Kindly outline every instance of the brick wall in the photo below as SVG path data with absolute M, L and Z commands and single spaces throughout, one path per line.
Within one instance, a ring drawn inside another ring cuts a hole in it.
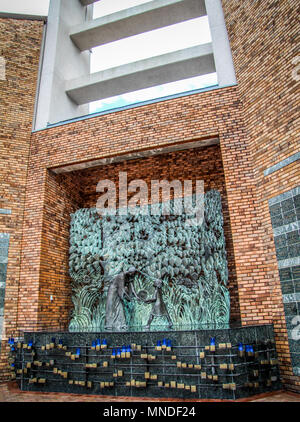
M 80 190 L 81 180 L 77 174 L 61 175 L 57 176 L 47 170 L 46 179 L 46 187 L 44 201 L 42 236 L 40 266 L 40 276 L 39 283 L 37 287 L 39 293 L 38 306 L 38 325 L 40 329 L 67 329 L 72 307 L 71 292 L 71 281 L 68 270 L 69 250 L 70 214 L 83 206 L 83 203 Z M 19 324 L 24 324 L 20 316 Z M 54 301 L 49 301 L 51 295 Z M 24 323 L 28 326 L 27 322 Z
M 7 336 L 6 332 L 16 327 L 18 293 L 20 276 L 20 256 L 22 237 L 22 229 L 26 180 L 35 95 L 37 80 L 40 50 L 44 22 L 7 19 L 0 18 L 0 54 L 6 61 L 6 80 L 0 80 L 0 200 L 0 233 L 8 233 L 10 237 L 5 293 L 5 306 L 4 310 L 5 326 L 2 333 L 4 340 Z M 6 367 L 7 363 L 6 359 L 7 345 L 3 340 L 2 345 L 2 353 L 0 357 L 0 368 Z M 4 373 L 0 371 L 0 376 Z
M 150 188 L 152 179 L 204 180 L 206 190 L 215 189 L 219 190 L 222 196 L 224 217 L 224 228 L 226 239 L 228 257 L 229 277 L 229 288 L 231 296 L 231 320 L 238 321 L 240 317 L 231 232 L 225 184 L 221 155 L 219 146 L 211 146 L 211 147 L 171 153 L 149 158 L 126 161 L 121 163 L 108 165 L 84 171 L 72 172 L 66 175 L 55 176 L 51 171 L 47 173 L 44 203 L 41 262 L 39 284 L 39 326 L 66 328 L 72 306 L 68 265 L 69 233 L 70 213 L 79 208 L 86 207 L 94 207 L 99 196 L 96 192 L 96 186 L 99 181 L 105 179 L 115 181 L 118 189 L 118 179 L 119 171 L 127 171 L 129 184 L 132 179 L 144 179 Z M 50 295 L 54 296 L 54 301 L 50 304 Z
M 56 220 L 56 230 L 49 220 L 61 206 L 58 189 L 49 187 L 49 169 L 61 166 L 169 145 L 189 141 L 219 136 L 227 195 L 228 213 L 230 221 L 233 249 L 231 266 L 236 268 L 236 277 L 239 293 L 241 317 L 243 324 L 272 322 L 272 301 L 270 297 L 268 282 L 265 278 L 265 265 L 262 246 L 260 242 L 260 226 L 256 208 L 251 158 L 247 136 L 244 129 L 241 104 L 238 96 L 237 89 L 233 87 L 189 96 L 162 102 L 76 122 L 38 132 L 32 135 L 32 151 L 28 176 L 26 209 L 24 227 L 24 245 L 21 267 L 22 284 L 19 297 L 19 326 L 29 321 L 58 321 L 60 314 L 50 313 L 49 296 L 54 267 L 57 275 L 63 278 L 59 281 L 61 288 L 58 292 L 57 302 L 61 307 L 69 290 L 69 279 L 66 275 L 66 261 L 59 261 L 59 252 L 51 252 L 50 245 L 54 245 L 61 232 Z M 184 165 L 188 169 L 194 166 L 193 174 L 204 172 L 209 179 L 209 173 L 220 165 L 220 156 L 215 153 L 216 165 L 211 159 L 205 162 L 199 159 L 202 153 L 198 153 L 197 163 L 191 152 L 186 155 L 186 163 L 181 156 L 182 167 L 170 163 L 170 159 L 163 164 L 163 157 L 153 158 L 147 162 L 155 167 L 161 159 L 160 169 L 173 179 L 173 173 L 178 175 Z M 88 194 L 90 189 L 94 192 L 94 186 L 81 177 L 77 178 L 78 190 L 85 186 L 83 193 L 89 206 Z M 33 304 L 32 296 L 38 289 L 43 290 L 48 294 L 40 295 Z M 90 178 L 94 171 L 88 170 L 85 177 Z M 129 162 L 125 166 L 134 169 L 134 164 Z M 59 249 L 60 253 L 65 254 L 65 250 Z M 138 174 L 143 175 L 144 171 L 139 170 Z M 67 223 L 65 233 L 68 234 Z
M 9 236 L 11 236 L 7 233 L 0 233 L 0 350 L 1 352 L 2 333 L 3 329 L 4 315 L 4 306 L 5 294 L 6 280 L 7 268 L 8 258 L 9 240 Z
M 262 225 L 261 239 L 263 244 L 266 265 L 265 269 L 273 300 L 273 318 L 276 331 L 277 345 L 282 361 L 281 369 L 282 375 L 289 388 L 300 391 L 300 378 L 294 376 L 291 367 L 284 311 L 269 209 L 268 200 L 300 185 L 300 169 L 299 160 L 265 177 L 264 171 L 275 164 L 289 157 L 299 151 L 299 115 L 297 111 L 299 103 L 299 83 L 293 79 L 293 59 L 299 55 L 299 32 L 298 28 L 299 4 L 298 0 L 280 1 L 270 0 L 261 2 L 230 0 L 224 0 L 223 5 L 237 76 L 240 98 L 243 104 L 245 124 L 249 137 L 249 144 L 253 158 L 253 169 L 255 177 L 258 211 L 261 217 Z
M 17 211 L 10 216 L 2 217 L 1 230 L 12 234 L 8 270 L 5 311 L 6 327 L 12 329 L 26 327 L 29 321 L 31 325 L 61 323 L 65 324 L 70 304 L 70 282 L 67 272 L 67 240 L 70 212 L 84 204 L 93 203 L 89 191 L 94 189 L 92 179 L 97 174 L 96 170 L 59 176 L 55 176 L 50 170 L 56 167 L 120 155 L 187 141 L 219 136 L 228 208 L 227 221 L 230 221 L 232 242 L 231 265 L 235 270 L 242 324 L 274 323 L 283 380 L 291 388 L 296 390 L 300 380 L 292 374 L 285 319 L 268 203 L 270 198 L 295 187 L 299 179 L 299 166 L 297 161 L 265 178 L 263 174 L 265 169 L 290 155 L 297 150 L 295 111 L 297 102 L 298 85 L 290 77 L 293 66 L 291 61 L 296 53 L 296 0 L 260 2 L 229 0 L 223 3 L 239 85 L 156 103 L 51 128 L 29 135 L 31 124 L 39 46 L 42 24 L 35 22 L 23 23 L 0 20 L 6 37 L 17 52 L 18 67 L 12 69 L 11 87 L 16 96 L 15 102 L 8 92 L 5 100 L 10 111 L 3 136 L 11 159 L 0 171 L 5 169 L 4 180 L 12 180 L 7 176 L 10 168 L 15 168 L 16 180 L 7 188 L 0 208 L 11 208 Z M 31 145 L 27 179 L 20 272 L 19 273 L 22 215 L 26 177 L 26 159 L 30 141 Z M 176 167 L 169 166 L 169 175 L 177 172 Z M 4 367 L 6 356 L 2 354 L 0 369 Z M 48 296 L 54 292 L 54 302 L 50 305 Z M 22 56 L 27 47 L 33 55 Z M 155 166 L 157 158 L 153 158 L 148 162 Z M 25 75 L 24 83 L 15 78 Z M 14 113 L 18 106 L 23 116 Z M 129 169 L 134 169 L 134 163 L 127 163 Z M 188 156 L 188 164 L 194 157 Z M 146 173 L 139 168 L 138 174 Z M 221 156 L 216 156 L 218 164 Z

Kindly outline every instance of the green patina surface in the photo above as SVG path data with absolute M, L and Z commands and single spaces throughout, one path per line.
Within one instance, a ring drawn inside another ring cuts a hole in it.
M 229 293 L 227 288 L 228 276 L 221 199 L 219 192 L 213 190 L 205 193 L 203 225 L 191 225 L 186 222 L 192 217 L 186 214 L 176 215 L 176 201 L 170 201 L 171 215 L 163 215 L 162 204 L 160 204 L 158 215 L 143 215 L 142 208 L 137 207 L 136 215 L 99 216 L 95 208 L 79 210 L 71 215 L 70 250 L 69 269 L 73 284 L 73 293 L 72 298 L 74 305 L 69 326 L 70 330 L 103 329 L 105 317 L 106 294 L 110 279 L 115 275 L 126 270 L 132 265 L 145 274 L 135 276 L 134 285 L 136 291 L 145 290 L 150 298 L 154 292 L 153 279 L 160 278 L 163 282 L 163 297 L 171 318 L 175 326 L 188 327 L 192 328 L 212 324 L 223 327 L 229 323 L 230 303 Z M 126 316 L 129 327 L 143 327 L 147 322 L 152 307 L 134 300 L 125 303 Z M 167 321 L 156 318 L 150 328 L 155 330 L 167 327 Z
M 3 324 L 4 311 L 5 295 L 6 278 L 7 272 L 8 253 L 9 245 L 9 239 L 10 235 L 6 233 L 0 233 L 0 352 L 1 350 L 1 343 Z

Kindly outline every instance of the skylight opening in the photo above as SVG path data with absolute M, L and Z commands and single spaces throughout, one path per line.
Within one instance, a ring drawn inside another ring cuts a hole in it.
M 121 95 L 108 98 L 98 101 L 90 103 L 90 113 L 102 112 L 113 109 L 153 100 L 187 92 L 206 88 L 218 85 L 217 75 L 214 71 L 214 73 L 165 84 L 150 88 L 139 90 Z
M 194 19 L 137 35 L 97 47 L 92 50 L 91 61 L 91 71 L 92 73 L 106 69 L 141 60 L 194 46 L 211 42 L 211 35 L 207 15 L 199 18 Z
M 201 17 L 140 34 L 97 47 L 92 50 L 91 59 L 91 73 L 93 73 L 146 59 L 184 49 L 211 42 L 211 35 L 207 16 Z M 217 85 L 218 84 L 216 72 L 209 74 L 173 82 L 120 95 L 90 103 L 90 113 L 100 112 L 142 102 Z M 138 0 L 102 0 L 94 4 L 94 18 L 96 18 L 122 10 L 152 1 Z

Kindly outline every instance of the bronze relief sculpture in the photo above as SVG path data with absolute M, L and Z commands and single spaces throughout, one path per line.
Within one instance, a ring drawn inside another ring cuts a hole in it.
M 162 281 L 160 280 L 155 280 L 154 283 L 155 290 L 154 297 L 150 299 L 144 301 L 144 303 L 153 303 L 152 309 L 145 329 L 149 330 L 154 317 L 166 317 L 168 321 L 170 330 L 173 326 L 172 321 L 170 317 L 166 306 L 163 300 L 162 291 Z
M 155 317 L 165 317 L 169 324 L 170 329 L 174 326 L 168 312 L 167 308 L 163 300 L 162 289 L 162 281 L 157 279 L 153 284 L 155 291 L 154 295 L 151 299 L 147 299 L 147 292 L 141 290 L 137 295 L 133 285 L 133 277 L 138 271 L 135 267 L 131 267 L 125 272 L 123 272 L 115 276 L 110 283 L 108 290 L 106 305 L 105 324 L 105 329 L 111 331 L 125 331 L 129 328 L 126 320 L 124 308 L 124 300 L 130 301 L 134 296 L 137 300 L 146 304 L 154 303 L 153 304 L 146 327 L 145 327 L 148 331 L 152 322 Z
M 110 283 L 108 290 L 107 297 L 106 305 L 105 324 L 105 329 L 112 331 L 122 331 L 127 330 L 127 325 L 125 316 L 124 305 L 124 299 L 131 300 L 131 293 L 134 293 L 134 289 L 132 283 L 132 278 L 136 272 L 135 267 L 130 267 L 128 271 L 121 273 L 114 277 Z
M 157 323 L 165 329 L 171 325 L 163 308 L 166 308 L 174 326 L 196 327 L 212 324 L 222 327 L 229 323 L 230 309 L 230 296 L 228 286 L 228 272 L 222 210 L 222 204 L 220 192 L 212 190 L 205 193 L 204 221 L 201 226 L 185 224 L 192 217 L 184 212 L 180 215 L 163 215 L 163 203 L 158 210 L 158 215 L 151 215 L 151 204 L 146 215 L 141 211 L 134 215 L 99 216 L 95 208 L 77 210 L 71 217 L 69 260 L 69 270 L 72 281 L 72 297 L 73 307 L 70 317 L 69 330 L 74 331 L 111 329 L 117 331 L 140 326 L 142 330 L 149 326 L 153 329 L 157 322 L 155 316 L 163 316 Z M 133 277 L 126 273 L 130 265 L 136 268 L 137 272 Z M 153 285 L 154 280 L 162 280 L 161 290 Z M 139 294 L 138 299 L 133 291 L 133 285 Z

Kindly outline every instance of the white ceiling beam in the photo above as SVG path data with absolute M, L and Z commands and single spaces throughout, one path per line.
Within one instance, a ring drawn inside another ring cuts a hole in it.
M 80 77 L 66 82 L 66 93 L 76 104 L 80 105 L 149 87 L 153 87 L 167 83 L 215 72 L 215 66 L 211 43 L 201 45 L 135 62 Z
M 111 42 L 178 23 L 202 16 L 206 15 L 205 0 L 153 0 L 153 1 L 92 20 L 71 28 L 70 35 L 71 39 L 81 51 L 88 50 L 101 45 Z

